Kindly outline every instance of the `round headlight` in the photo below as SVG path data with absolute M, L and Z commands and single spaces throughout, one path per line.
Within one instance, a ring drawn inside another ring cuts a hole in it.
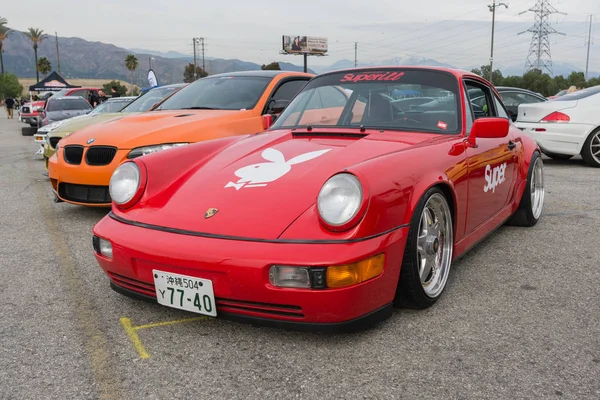
M 133 199 L 140 185 L 140 171 L 138 166 L 133 162 L 128 162 L 119 166 L 115 171 L 111 177 L 109 185 L 109 191 L 111 199 L 118 204 L 124 204 Z
M 318 210 L 320 215 L 324 222 L 334 227 L 344 225 L 348 223 L 356 216 L 360 209 L 363 201 L 363 191 L 361 183 L 354 175 L 346 173 L 341 173 L 332 177 L 323 185 L 318 196 Z

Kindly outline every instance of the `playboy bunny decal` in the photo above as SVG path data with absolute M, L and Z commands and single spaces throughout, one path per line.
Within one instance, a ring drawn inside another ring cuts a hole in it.
M 269 162 L 259 163 L 243 167 L 235 171 L 235 175 L 240 178 L 236 183 L 230 181 L 224 188 L 233 187 L 238 190 L 244 187 L 262 187 L 267 186 L 267 183 L 275 181 L 289 172 L 294 164 L 305 162 L 318 157 L 332 149 L 321 150 L 305 153 L 286 161 L 284 156 L 280 151 L 270 148 L 266 148 L 260 155 Z

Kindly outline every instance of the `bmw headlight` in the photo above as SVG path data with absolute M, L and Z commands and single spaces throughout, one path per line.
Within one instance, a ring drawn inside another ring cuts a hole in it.
M 354 220 L 363 205 L 363 189 L 361 184 L 357 177 L 348 173 L 340 173 L 332 177 L 324 184 L 319 193 L 317 203 L 319 214 L 323 221 L 334 229 L 343 227 Z
M 164 144 L 155 145 L 140 147 L 132 149 L 127 156 L 127 158 L 131 159 L 145 155 L 165 150 L 186 145 L 190 143 L 168 143 Z
M 140 171 L 135 162 L 127 162 L 120 165 L 111 176 L 109 187 L 110 198 L 116 203 L 120 205 L 125 204 L 132 200 L 136 194 L 140 186 Z

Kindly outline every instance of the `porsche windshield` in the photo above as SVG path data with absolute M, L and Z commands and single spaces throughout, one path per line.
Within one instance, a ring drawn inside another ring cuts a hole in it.
M 265 89 L 272 79 L 268 77 L 244 76 L 222 76 L 218 77 L 208 77 L 200 79 L 184 88 L 164 102 L 157 110 L 203 109 L 216 110 L 230 110 L 253 109 L 258 102 Z
M 418 69 L 385 69 L 348 72 L 324 75 L 313 79 L 281 114 L 271 129 L 310 127 L 331 127 L 358 128 L 362 126 L 367 129 L 394 130 L 455 134 L 460 132 L 460 99 L 457 79 L 452 75 L 442 71 Z

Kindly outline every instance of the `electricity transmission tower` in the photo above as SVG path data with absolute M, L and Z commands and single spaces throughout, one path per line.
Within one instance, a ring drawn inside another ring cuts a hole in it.
M 546 71 L 553 77 L 553 72 L 549 38 L 549 34 L 555 34 L 566 35 L 557 31 L 549 25 L 549 16 L 553 14 L 567 14 L 558 11 L 550 4 L 550 0 L 536 0 L 535 6 L 518 14 L 520 15 L 529 12 L 534 12 L 534 25 L 526 31 L 518 33 L 518 35 L 528 32 L 533 33 L 529 51 L 526 61 L 525 68 L 525 73 L 536 69 L 543 72 Z

